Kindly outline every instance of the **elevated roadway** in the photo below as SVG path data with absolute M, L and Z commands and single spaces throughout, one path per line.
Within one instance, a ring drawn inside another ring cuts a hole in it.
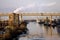
M 22 16 L 60 16 L 60 13 L 19 13 L 15 13 L 18 14 L 21 16 L 21 14 L 23 15 Z M 0 16 L 7 16 L 12 15 L 12 13 L 8 13 L 4 14 L 5 13 L 0 13 Z

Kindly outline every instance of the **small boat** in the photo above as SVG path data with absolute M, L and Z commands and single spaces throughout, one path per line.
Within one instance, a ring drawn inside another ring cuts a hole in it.
M 52 25 L 48 22 L 49 23 L 44 23 L 45 26 L 49 26 Z
M 44 24 L 44 21 L 42 20 L 39 20 L 41 21 L 37 23 L 41 24 Z
M 57 25 L 57 23 L 56 19 L 54 19 L 51 24 L 51 25 L 54 29 Z
M 48 18 L 47 16 L 44 22 L 45 27 L 46 26 L 50 26 L 51 24 L 50 25 L 50 20 Z
M 57 26 L 60 25 L 60 19 L 57 19 L 57 23 L 56 21 Z

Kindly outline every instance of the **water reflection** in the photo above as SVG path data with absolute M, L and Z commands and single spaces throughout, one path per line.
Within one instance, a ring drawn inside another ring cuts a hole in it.
M 35 22 L 30 22 L 27 26 L 27 27 L 29 30 L 29 34 L 24 36 L 21 36 L 17 39 L 20 40 L 60 40 L 60 37 L 57 35 L 60 35 L 60 27 L 55 27 L 53 30 L 53 27 L 52 27 L 41 25 Z
M 44 26 L 46 33 L 47 35 L 48 33 L 49 26 L 48 28 L 48 26 Z
M 60 26 L 57 26 L 57 30 L 59 37 L 60 35 Z

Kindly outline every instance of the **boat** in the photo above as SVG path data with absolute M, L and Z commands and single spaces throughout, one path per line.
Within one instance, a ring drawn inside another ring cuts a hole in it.
M 48 16 L 44 22 L 45 27 L 46 26 L 50 26 L 51 24 L 50 25 L 50 20 L 48 18 Z
M 13 40 L 14 38 L 18 37 L 19 35 L 26 34 L 28 30 L 27 28 L 27 22 L 26 21 L 23 21 L 21 22 L 19 21 L 19 15 L 13 14 L 12 16 L 13 16 L 13 18 L 11 16 L 10 19 L 7 21 L 7 23 L 6 23 L 7 25 L 4 24 L 5 23 L 5 21 L 2 22 L 2 23 L 0 22 L 0 38 L 1 38 L 1 40 Z M 2 26 L 1 24 L 3 24 Z M 11 19 L 12 19 L 12 20 Z M 4 25 L 5 25 L 5 26 Z
M 42 20 L 39 20 L 41 21 L 37 23 L 41 24 L 44 24 L 44 21 Z

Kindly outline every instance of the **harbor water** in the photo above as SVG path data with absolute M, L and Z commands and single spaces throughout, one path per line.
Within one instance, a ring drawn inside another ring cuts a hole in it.
M 24 34 L 19 36 L 18 39 L 19 40 L 60 40 L 60 28 L 55 27 L 55 28 L 50 27 L 52 28 L 42 25 L 41 25 L 36 22 L 29 22 L 27 25 L 28 31 L 29 29 L 28 34 Z

